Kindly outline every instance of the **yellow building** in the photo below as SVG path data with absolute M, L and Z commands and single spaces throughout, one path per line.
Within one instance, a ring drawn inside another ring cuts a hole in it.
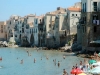
M 0 21 L 0 41 L 6 41 L 7 37 L 6 28 L 6 22 L 2 21 Z

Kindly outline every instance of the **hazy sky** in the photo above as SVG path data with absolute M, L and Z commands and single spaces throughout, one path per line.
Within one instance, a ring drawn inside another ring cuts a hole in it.
M 0 0 L 0 21 L 3 21 L 8 20 L 11 15 L 18 15 L 23 17 L 24 16 L 28 14 L 35 14 L 36 12 L 36 15 L 46 14 L 44 13 L 52 11 L 56 10 L 57 7 L 61 7 L 66 8 L 71 6 L 75 4 L 74 3 L 82 1 L 80 0 Z

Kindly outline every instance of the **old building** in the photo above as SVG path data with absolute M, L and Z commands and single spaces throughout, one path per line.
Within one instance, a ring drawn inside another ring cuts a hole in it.
M 77 34 L 77 23 L 79 22 L 81 16 L 81 8 L 80 5 L 81 5 L 81 3 L 78 3 L 78 4 L 76 3 L 76 5 L 75 6 L 70 7 L 67 9 L 67 36 L 69 37 L 67 39 L 68 41 L 71 41 L 71 43 L 74 43 L 72 42 L 74 40 L 74 37 L 73 36 Z M 77 6 L 76 6 L 77 5 Z
M 53 11 L 53 12 L 48 12 L 48 13 L 47 12 L 44 19 L 44 24 L 46 29 L 46 40 L 45 43 L 48 48 L 53 48 L 58 46 L 59 47 L 60 46 L 60 40 L 59 40 L 60 38 L 59 39 L 55 39 L 57 35 L 59 37 L 59 35 L 56 34 L 55 36 L 55 33 L 56 31 L 55 31 L 55 24 L 57 24 L 58 25 L 58 29 L 60 27 L 61 28 L 62 27 L 63 17 L 62 16 L 60 16 L 60 20 L 58 21 L 59 23 L 58 23 L 57 22 L 55 23 L 56 17 L 57 15 L 66 12 L 66 9 L 60 7 L 58 7 L 56 11 Z M 57 33 L 59 34 L 59 29 L 57 30 L 58 31 Z M 59 43 L 56 42 L 56 41 L 59 41 Z M 55 40 L 57 40 L 55 41 Z M 60 24 L 59 23 L 60 23 Z M 59 24 L 59 25 L 58 24 Z
M 6 41 L 7 40 L 7 36 L 6 27 L 6 22 L 2 21 L 0 21 L 0 41 Z
M 58 47 L 65 46 L 65 45 L 67 42 L 67 19 L 66 12 L 62 12 L 64 13 L 57 14 L 55 20 L 54 32 L 55 46 Z
M 95 48 L 91 48 L 90 47 L 94 46 L 99 46 L 98 43 L 99 45 L 100 36 L 99 31 L 100 33 L 100 12 L 99 14 L 100 10 L 100 0 L 81 0 L 82 4 L 82 8 L 81 15 L 82 13 L 81 20 L 81 25 L 83 30 L 82 31 L 82 49 L 85 50 L 83 49 L 88 49 L 90 48 L 91 51 L 92 50 Z

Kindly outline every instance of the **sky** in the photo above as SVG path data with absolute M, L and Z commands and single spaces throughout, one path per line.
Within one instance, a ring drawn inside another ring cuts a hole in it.
M 30 14 L 35 14 L 35 12 L 37 16 L 44 14 L 48 12 L 55 11 L 57 7 L 67 8 L 74 5 L 74 3 L 82 1 L 80 0 L 0 0 L 0 21 L 5 21 L 9 19 L 11 15 L 17 15 L 22 16 L 22 17 L 27 15 Z

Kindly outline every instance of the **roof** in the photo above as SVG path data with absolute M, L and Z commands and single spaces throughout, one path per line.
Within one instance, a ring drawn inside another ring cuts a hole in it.
M 70 11 L 74 11 L 79 12 L 81 11 L 81 8 L 80 8 L 71 7 L 67 9 Z

